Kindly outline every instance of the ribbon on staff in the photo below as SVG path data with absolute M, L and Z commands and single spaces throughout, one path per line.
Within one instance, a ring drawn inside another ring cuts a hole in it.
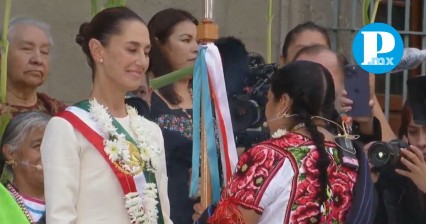
M 210 90 L 215 107 L 216 123 L 219 139 L 223 174 L 225 183 L 229 181 L 238 161 L 238 157 L 233 133 L 232 122 L 229 107 L 225 83 L 221 57 L 218 48 L 212 43 L 207 44 L 206 59 L 210 83 Z
M 211 179 L 212 199 L 213 204 L 214 203 L 220 200 L 220 179 L 215 138 L 212 104 L 209 85 L 208 72 L 205 58 L 206 46 L 202 45 L 199 50 L 195 64 L 193 79 L 193 141 L 192 170 L 190 192 L 191 197 L 197 196 L 199 181 L 200 154 L 201 144 L 201 135 L 203 131 L 205 131 L 207 151 L 209 166 L 209 171 Z M 203 110 L 204 116 L 203 121 L 201 119 L 201 109 Z M 201 130 L 201 122 L 204 123 L 204 130 Z

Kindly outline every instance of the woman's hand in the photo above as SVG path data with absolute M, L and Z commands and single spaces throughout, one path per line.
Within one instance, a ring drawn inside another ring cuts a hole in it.
M 371 116 L 363 117 L 352 117 L 348 116 L 346 120 L 347 124 L 352 124 L 352 121 L 355 121 L 359 123 L 360 127 L 360 132 L 363 134 L 371 135 L 373 132 L 373 112 L 374 106 L 375 104 L 373 99 L 370 99 L 369 104 L 369 105 L 371 112 Z M 335 106 L 339 114 L 346 113 L 347 113 L 352 110 L 353 101 L 352 100 L 348 98 L 346 90 L 342 90 L 341 94 L 338 95 Z
M 353 101 L 351 99 L 347 98 L 347 94 L 346 90 L 341 90 L 343 91 L 339 94 L 338 95 L 335 102 L 335 108 L 339 114 L 345 113 L 349 112 L 352 108 Z
M 196 203 L 196 205 L 195 203 L 193 207 L 194 211 L 194 214 L 192 216 L 193 221 L 196 222 L 200 217 L 203 212 L 203 210 L 201 204 L 202 203 Z
M 402 149 L 402 155 L 401 161 L 407 168 L 407 170 L 398 169 L 394 170 L 399 174 L 406 177 L 410 178 L 423 193 L 426 193 L 426 163 L 423 154 L 420 149 L 416 147 L 411 145 L 408 149 Z

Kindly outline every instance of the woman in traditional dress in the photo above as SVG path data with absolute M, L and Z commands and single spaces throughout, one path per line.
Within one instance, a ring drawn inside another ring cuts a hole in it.
M 272 138 L 255 146 L 247 151 L 241 156 L 235 173 L 223 191 L 221 199 L 211 219 L 209 223 L 344 223 L 349 219 L 354 223 L 370 223 L 372 219 L 371 206 L 362 207 L 364 203 L 371 202 L 373 187 L 361 187 L 363 194 L 369 200 L 362 200 L 361 207 L 353 196 L 359 176 L 357 170 L 345 163 L 345 158 L 340 156 L 343 149 L 350 150 L 355 154 L 355 148 L 344 148 L 336 143 L 337 137 L 326 130 L 326 121 L 320 116 L 327 116 L 320 113 L 327 110 L 322 107 L 333 108 L 334 96 L 334 87 L 330 73 L 323 67 L 317 63 L 306 61 L 298 61 L 285 66 L 272 75 L 265 112 Z M 364 172 L 365 181 L 371 183 L 366 166 L 358 168 Z M 351 161 L 365 160 L 365 157 L 351 158 Z M 362 149 L 358 149 L 356 154 L 363 153 Z M 357 209 L 368 208 L 363 210 Z
M 125 7 L 107 8 L 99 13 L 89 22 L 81 25 L 76 40 L 87 57 L 88 63 L 92 70 L 93 87 L 88 100 L 81 101 L 50 121 L 47 127 L 42 148 L 42 159 L 45 167 L 46 222 L 63 224 L 84 223 L 122 224 L 127 223 L 171 223 L 169 216 L 169 203 L 167 193 L 167 178 L 163 139 L 160 128 L 154 123 L 139 116 L 134 108 L 125 105 L 124 101 L 126 93 L 138 88 L 148 67 L 149 61 L 149 52 L 151 47 L 148 30 L 144 22 L 136 13 Z
M 40 147 L 45 129 L 45 128 L 51 116 L 41 112 L 24 112 L 14 117 L 8 124 L 2 137 L 0 159 L 1 178 L 2 186 L 0 186 L 0 202 L 1 206 L 0 213 L 0 223 L 18 223 L 22 224 L 27 223 L 44 223 L 45 204 L 43 176 L 41 161 Z

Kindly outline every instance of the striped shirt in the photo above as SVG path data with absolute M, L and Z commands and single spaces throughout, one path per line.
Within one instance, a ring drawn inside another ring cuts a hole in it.
M 41 200 L 26 196 L 22 195 L 23 203 L 24 201 L 27 210 L 30 214 L 33 220 L 33 221 L 38 222 L 45 212 L 45 202 Z

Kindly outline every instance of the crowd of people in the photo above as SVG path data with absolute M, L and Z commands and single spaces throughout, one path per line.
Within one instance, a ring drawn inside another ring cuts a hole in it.
M 154 91 L 149 85 L 150 80 L 194 64 L 198 54 L 197 30 L 198 20 L 185 10 L 170 8 L 157 13 L 146 23 L 137 13 L 126 7 L 115 7 L 102 10 L 77 30 L 76 42 L 81 48 L 90 68 L 93 84 L 88 98 L 70 106 L 37 90 L 46 80 L 50 63 L 50 53 L 54 46 L 48 25 L 38 20 L 21 17 L 11 20 L 8 34 L 7 103 L 0 106 L 0 113 L 13 115 L 1 137 L 0 148 L 0 223 L 173 223 L 177 224 L 200 223 L 410 223 L 426 223 L 426 94 L 422 89 L 426 84 L 426 76 L 412 77 L 408 82 L 409 96 L 402 109 L 401 124 L 398 139 L 406 145 L 395 148 L 401 152 L 394 167 L 380 169 L 368 158 L 370 147 L 393 135 L 378 103 L 373 86 L 370 95 L 371 117 L 349 117 L 354 99 L 350 99 L 345 88 L 345 65 L 349 64 L 345 56 L 331 49 L 330 39 L 325 28 L 312 22 L 300 24 L 288 32 L 283 44 L 279 67 L 270 77 L 264 112 L 270 138 L 240 150 L 239 160 L 234 174 L 228 182 L 222 181 L 221 200 L 202 210 L 198 198 L 189 198 L 189 185 L 192 166 L 192 108 L 192 82 L 190 76 Z M 230 59 L 222 55 L 226 81 L 232 80 L 233 71 L 248 71 L 248 51 L 241 49 L 242 59 Z M 225 55 L 227 46 L 220 42 L 220 53 Z M 341 132 L 360 137 L 356 139 L 342 137 Z M 242 68 L 229 69 L 233 60 Z M 348 165 L 346 154 L 349 150 L 350 159 L 357 162 Z

